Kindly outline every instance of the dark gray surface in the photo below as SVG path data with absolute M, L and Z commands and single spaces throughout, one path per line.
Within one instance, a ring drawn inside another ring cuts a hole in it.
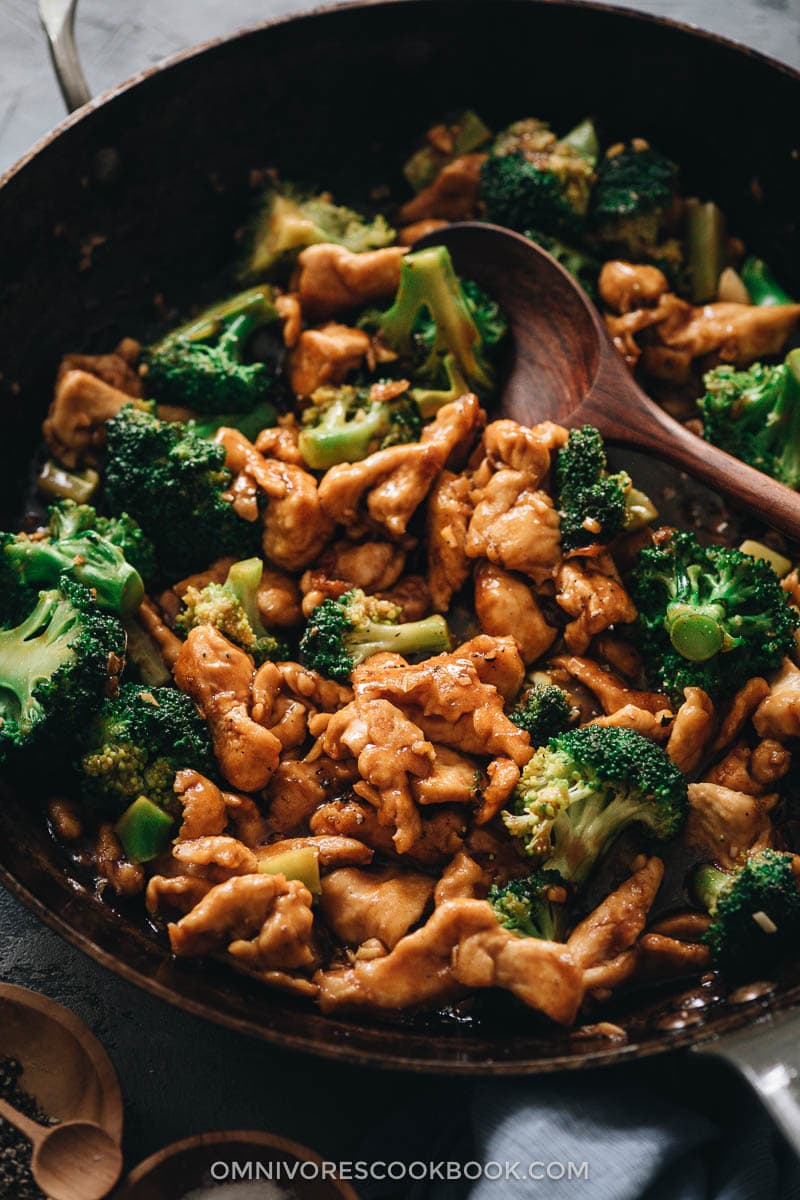
M 68 1005 L 87 1021 L 109 1050 L 120 1074 L 126 1103 L 126 1151 L 130 1164 L 177 1138 L 212 1129 L 252 1127 L 268 1129 L 311 1144 L 329 1157 L 350 1158 L 365 1131 L 395 1106 L 408 1108 L 441 1094 L 442 1109 L 463 1106 L 465 1084 L 449 1086 L 425 1080 L 343 1068 L 279 1052 L 185 1016 L 128 986 L 66 945 L 4 893 L 0 892 L 0 978 L 40 990 Z M 312 7 L 306 0 L 125 0 L 82 0 L 78 24 L 87 77 L 95 90 L 106 88 L 181 47 L 277 14 Z M 35 0 L 0 0 L 0 172 L 61 118 L 62 106 L 35 14 Z M 800 67 L 800 0 L 644 0 L 620 5 L 669 15 L 736 38 Z

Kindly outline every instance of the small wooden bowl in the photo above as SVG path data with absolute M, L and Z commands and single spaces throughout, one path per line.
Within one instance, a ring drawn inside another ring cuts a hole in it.
M 33 1095 L 48 1115 L 63 1120 L 86 1119 L 101 1125 L 118 1143 L 121 1139 L 123 1124 L 123 1103 L 116 1072 L 105 1050 L 87 1027 L 75 1014 L 41 994 L 11 984 L 0 984 L 0 1056 L 18 1059 L 23 1067 L 22 1086 Z
M 135 1168 L 115 1196 L 115 1200 L 180 1200 L 195 1189 L 211 1186 L 215 1181 L 211 1174 L 212 1164 L 272 1164 L 313 1163 L 322 1167 L 323 1159 L 310 1148 L 275 1135 L 256 1131 L 234 1131 L 204 1134 L 177 1142 L 154 1154 Z M 299 1174 L 292 1180 L 284 1176 L 271 1180 L 276 1188 L 289 1191 L 300 1200 L 359 1200 L 357 1194 L 347 1182 L 327 1178 L 303 1179 Z M 235 1181 L 218 1179 L 216 1185 L 222 1187 Z M 253 1182 L 258 1178 L 254 1170 Z M 261 1181 L 267 1186 L 266 1176 Z

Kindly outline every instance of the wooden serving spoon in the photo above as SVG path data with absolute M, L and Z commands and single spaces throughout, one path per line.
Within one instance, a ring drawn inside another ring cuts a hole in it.
M 792 537 L 800 539 L 800 494 L 741 462 L 690 432 L 652 401 L 638 385 L 613 344 L 597 310 L 568 272 L 541 248 L 522 235 L 480 221 L 451 224 L 418 240 L 413 249 L 445 244 L 460 276 L 477 281 L 500 305 L 508 318 L 514 342 L 513 360 L 500 403 L 500 414 L 526 424 L 551 419 L 567 426 L 594 425 L 609 442 L 629 446 L 658 456 L 731 500 L 733 504 Z
M 46 1127 L 21 1114 L 5 1100 L 0 1100 L 0 1115 L 22 1133 L 33 1144 L 32 1171 L 35 1181 L 50 1200 L 102 1200 L 117 1182 L 122 1168 L 122 1154 L 119 1146 L 105 1129 L 91 1121 L 67 1121 L 51 1127 Z

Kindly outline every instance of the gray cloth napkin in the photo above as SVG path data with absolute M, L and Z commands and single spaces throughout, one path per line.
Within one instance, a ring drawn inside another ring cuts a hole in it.
M 363 1148 L 365 1159 L 407 1162 L 451 1162 L 489 1165 L 519 1164 L 520 1178 L 481 1178 L 411 1182 L 369 1181 L 357 1186 L 364 1200 L 524 1200 L 539 1197 L 555 1200 L 800 1200 L 800 1164 L 747 1086 L 722 1064 L 693 1060 L 685 1055 L 672 1055 L 651 1063 L 528 1079 L 496 1079 L 472 1083 L 432 1080 L 427 1105 L 413 1113 L 388 1110 L 378 1129 L 372 1131 Z

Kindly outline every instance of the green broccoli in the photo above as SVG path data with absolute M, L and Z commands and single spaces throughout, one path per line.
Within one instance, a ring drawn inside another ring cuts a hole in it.
M 683 261 L 683 250 L 679 240 L 665 236 L 676 198 L 679 171 L 673 162 L 638 138 L 631 143 L 606 155 L 598 169 L 596 182 L 592 191 L 590 211 L 590 239 L 606 257 L 621 255 L 635 262 L 649 261 L 657 263 L 670 273 L 680 269 Z
M 206 776 L 215 776 L 215 764 L 210 736 L 191 699 L 174 687 L 147 688 L 140 684 L 128 683 L 123 685 L 114 699 L 106 700 L 81 739 L 81 757 L 76 765 L 84 795 L 103 812 L 115 815 L 141 796 L 173 813 L 178 808 L 173 788 L 176 771 L 191 768 Z
M 481 171 L 480 195 L 489 221 L 523 232 L 535 230 L 552 237 L 575 237 L 581 233 L 588 207 L 598 147 L 592 122 L 585 122 L 565 138 L 560 141 L 544 122 L 532 118 L 516 122 L 498 136 Z
M 107 423 L 106 502 L 113 513 L 128 512 L 153 541 L 160 569 L 175 578 L 206 566 L 209 561 L 229 555 L 243 559 L 258 550 L 259 524 L 240 518 L 224 494 L 231 481 L 231 472 L 225 468 L 225 448 L 194 433 L 189 426 L 176 422 L 165 422 L 133 406 L 126 406 Z
M 488 894 L 488 900 L 494 910 L 500 925 L 520 936 L 532 937 L 552 941 L 562 941 L 565 932 L 566 894 L 561 877 L 556 871 L 541 870 L 532 872 L 528 877 L 512 880 L 504 886 L 492 885 Z
M 567 729 L 574 722 L 575 712 L 566 693 L 555 684 L 534 684 L 524 695 L 521 701 L 509 713 L 510 720 L 529 734 L 532 745 L 537 746 L 544 744 L 551 738 Z
M 277 410 L 272 403 L 265 401 L 256 406 L 252 411 L 243 414 L 229 413 L 215 414 L 190 420 L 187 424 L 192 432 L 204 438 L 213 439 L 219 429 L 224 427 L 238 429 L 249 441 L 254 442 L 263 429 L 273 427 L 277 421 Z
M 523 770 L 510 807 L 501 814 L 510 833 L 522 841 L 525 852 L 542 860 L 545 868 L 557 870 L 566 882 L 579 886 L 586 880 L 596 863 L 625 828 L 638 823 L 658 840 L 666 840 L 680 833 L 688 808 L 686 779 L 658 744 L 630 729 L 589 725 L 557 735 L 546 746 L 538 749 Z
M 608 475 L 606 455 L 601 434 L 594 427 L 587 425 L 571 431 L 566 445 L 558 452 L 554 474 L 556 502 L 560 513 L 562 546 L 568 551 L 598 543 L 607 544 L 627 526 L 627 498 L 631 488 L 631 479 L 625 470 L 613 475 Z
M 216 306 L 189 323 L 172 332 L 144 353 L 142 368 L 148 395 L 163 404 L 188 407 L 201 414 L 248 413 L 264 403 L 272 385 L 271 371 L 264 362 L 245 362 L 245 353 L 252 334 L 260 327 L 278 320 L 268 289 L 251 289 Z
M 445 165 L 460 156 L 474 152 L 490 140 L 491 132 L 477 113 L 471 110 L 465 110 L 445 119 L 429 130 L 423 143 L 410 157 L 403 166 L 403 174 L 414 191 L 419 192 L 431 184 Z
M 299 251 L 315 243 L 335 243 L 357 253 L 389 246 L 396 238 L 395 232 L 382 215 L 370 219 L 351 209 L 336 203 L 329 193 L 314 195 L 292 185 L 273 183 L 267 190 L 248 233 L 246 254 L 239 270 L 242 279 L 260 279 L 271 273 L 290 266 Z
M 751 303 L 758 306 L 788 305 L 795 303 L 793 297 L 781 286 L 768 265 L 764 260 L 750 255 L 742 265 L 740 274 L 742 281 L 749 292 Z
M 127 560 L 118 540 L 138 548 L 137 541 L 142 532 L 125 515 L 116 522 L 98 517 L 91 506 L 65 501 L 51 508 L 47 531 L 34 535 L 0 533 L 0 585 L 3 595 L 3 610 L 7 617 L 18 617 L 32 606 L 40 589 L 57 586 L 62 573 L 67 572 L 93 592 L 100 607 L 125 617 L 137 609 L 144 595 L 143 581 L 135 566 Z M 143 561 L 147 561 L 147 544 L 142 538 Z
M 637 627 L 646 668 L 652 678 L 657 678 L 677 703 L 688 685 L 700 687 L 713 698 L 733 695 L 750 677 L 769 674 L 794 647 L 794 633 L 799 619 L 770 564 L 729 547 L 714 545 L 702 547 L 691 532 L 675 532 L 657 544 L 640 550 L 629 581 L 629 591 L 638 610 Z
M 366 595 L 361 589 L 353 588 L 337 599 L 327 599 L 313 610 L 300 643 L 300 662 L 333 679 L 346 682 L 355 666 L 377 653 L 386 651 L 408 656 L 413 654 L 428 657 L 450 650 L 450 640 L 448 628 L 443 616 L 435 615 L 413 622 L 399 623 L 400 606 Z
M 414 383 L 409 395 L 418 403 L 423 419 L 431 418 L 443 404 L 471 390 L 486 398 L 495 388 L 495 377 L 491 357 L 506 333 L 506 322 L 497 305 L 474 284 L 462 282 L 455 273 L 449 252 L 445 246 L 435 246 L 406 255 L 402 261 L 400 282 L 393 305 L 383 314 L 367 312 L 359 323 L 377 331 L 382 339 L 399 357 L 399 367 Z
M 714 965 L 733 975 L 745 973 L 757 977 L 774 967 L 777 961 L 789 951 L 795 952 L 800 931 L 800 897 L 791 854 L 765 849 L 751 854 L 741 866 L 729 873 L 709 864 L 699 867 L 693 876 L 693 891 L 698 901 L 710 914 L 712 923 L 702 938 L 710 948 Z
M 212 625 L 230 640 L 248 650 L 258 665 L 267 660 L 284 660 L 289 657 L 287 645 L 272 635 L 263 625 L 258 610 L 258 591 L 263 571 L 263 562 L 259 557 L 254 557 L 231 565 L 224 583 L 211 582 L 201 589 L 189 587 L 183 597 L 184 608 L 176 620 L 176 629 L 185 636 L 192 629 L 202 625 Z
M 528 229 L 524 231 L 526 237 L 544 249 L 564 267 L 583 288 L 590 298 L 596 301 L 598 293 L 598 281 L 602 264 L 600 260 L 580 246 L 568 243 L 537 230 Z
M 62 738 L 84 725 L 101 703 L 104 695 L 113 693 L 124 662 L 125 638 L 122 626 L 115 617 L 100 610 L 88 589 L 65 573 L 55 587 L 42 592 L 18 626 L 0 629 L 0 761 L 10 750 L 30 747 L 44 737 Z
M 723 364 L 708 372 L 704 378 L 706 393 L 697 401 L 703 420 L 703 431 L 706 439 L 741 460 L 795 489 L 800 488 L 800 349 L 791 350 L 783 363 L 773 366 L 756 363 L 743 371 Z
M 344 385 L 339 387 L 324 387 L 316 390 L 302 416 L 303 426 L 298 443 L 300 452 L 307 466 L 315 470 L 326 470 L 337 463 L 361 461 L 374 451 L 398 444 L 417 441 L 423 426 L 418 404 L 406 392 L 387 400 L 373 399 L 372 388 L 358 388 Z
M 126 559 L 136 570 L 145 582 L 152 578 L 157 568 L 154 547 L 137 522 L 125 512 L 113 517 L 99 515 L 94 507 L 88 504 L 78 504 L 69 499 L 64 499 L 51 506 L 48 511 L 48 528 L 51 538 L 58 539 L 76 536 L 88 530 L 96 531 L 100 536 L 120 549 Z

